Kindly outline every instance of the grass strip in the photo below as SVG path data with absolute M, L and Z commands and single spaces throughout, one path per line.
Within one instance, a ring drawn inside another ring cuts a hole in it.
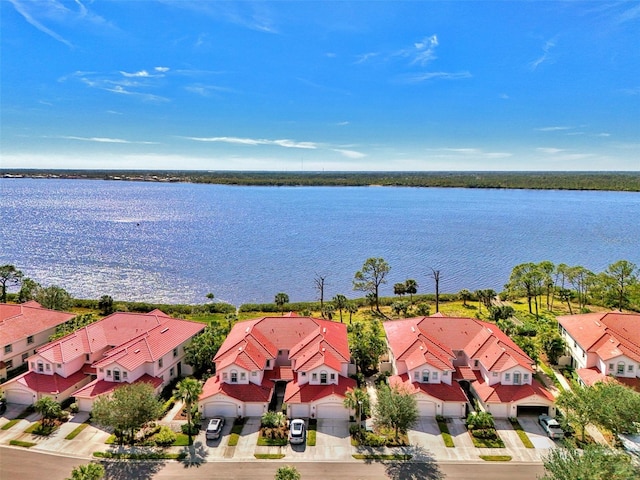
M 308 429 L 306 443 L 307 446 L 316 446 L 316 442 L 317 424 L 311 424 L 310 422 Z
M 171 460 L 181 460 L 187 457 L 187 452 L 173 453 L 126 453 L 106 452 L 98 451 L 93 453 L 93 456 L 97 458 L 118 459 L 143 460 L 160 460 L 164 459 Z
M 359 460 L 376 460 L 399 461 L 406 461 L 411 459 L 413 455 L 407 454 L 353 454 L 352 457 Z
M 38 444 L 36 443 L 23 441 L 17 440 L 11 440 L 10 443 L 10 445 L 19 446 L 27 448 L 33 447 L 34 446 Z
M 239 424 L 235 423 L 234 424 L 231 430 L 231 433 L 228 440 L 228 446 L 237 446 L 238 442 L 244 426 L 244 422 Z
M 446 447 L 450 448 L 454 448 L 455 446 L 453 439 L 449 431 L 445 421 L 437 421 L 438 425 L 444 442 Z
M 187 434 L 181 433 L 176 433 L 176 439 L 172 444 L 172 446 L 189 446 L 189 437 Z
M 78 435 L 86 428 L 90 425 L 87 423 L 82 423 L 71 432 L 64 438 L 67 440 L 72 440 Z
M 285 454 L 273 454 L 267 453 L 259 454 L 261 453 L 257 453 L 253 456 L 257 459 L 281 459 L 285 457 Z
M 535 447 L 522 427 L 519 422 L 516 418 L 509 418 L 510 421 L 514 429 L 517 433 L 524 446 L 527 448 L 535 448 Z
M 8 430 L 21 420 L 22 419 L 17 418 L 12 420 L 11 420 L 1 427 L 2 430 Z
M 484 460 L 484 461 L 497 462 L 507 462 L 512 460 L 512 457 L 508 455 L 480 455 L 480 458 Z

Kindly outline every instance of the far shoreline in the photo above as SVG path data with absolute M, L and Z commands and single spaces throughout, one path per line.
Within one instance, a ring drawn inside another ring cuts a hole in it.
M 612 172 L 600 171 L 441 171 L 405 172 L 401 171 L 321 172 L 234 171 L 126 170 L 21 169 L 5 169 L 0 169 L 0 179 L 73 179 L 141 182 L 209 184 L 236 186 L 309 187 L 331 186 L 341 187 L 386 187 L 449 188 L 534 190 L 610 191 L 629 192 L 640 192 L 640 171 Z

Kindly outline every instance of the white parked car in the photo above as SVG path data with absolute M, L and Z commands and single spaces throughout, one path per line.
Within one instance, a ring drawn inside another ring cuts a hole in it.
M 211 419 L 208 424 L 206 431 L 206 440 L 214 439 L 218 439 L 220 437 L 224 424 L 224 418 L 218 417 Z
M 306 440 L 306 425 L 304 420 L 300 419 L 295 419 L 290 422 L 289 440 L 291 444 L 304 444 Z
M 560 439 L 564 438 L 564 433 L 559 423 L 555 419 L 550 417 L 547 415 L 539 415 L 539 422 L 542 427 L 550 438 L 555 439 Z

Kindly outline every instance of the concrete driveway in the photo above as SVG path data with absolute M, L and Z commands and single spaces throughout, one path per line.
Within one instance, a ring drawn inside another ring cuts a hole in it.
M 556 445 L 554 441 L 548 437 L 546 433 L 539 424 L 537 416 L 528 415 L 524 415 L 517 418 L 523 429 L 527 434 L 529 438 L 534 445 L 536 449 L 545 449 L 554 448 Z
M 316 446 L 293 450 L 290 445 L 287 451 L 287 457 L 293 459 L 303 461 L 338 460 L 353 460 L 351 456 L 351 447 L 349 431 L 349 422 L 344 420 L 332 419 L 317 419 Z

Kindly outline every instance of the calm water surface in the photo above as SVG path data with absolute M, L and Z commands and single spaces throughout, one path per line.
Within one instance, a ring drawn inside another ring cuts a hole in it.
M 59 284 L 77 298 L 96 298 L 107 293 L 117 299 L 159 302 L 205 303 L 206 292 L 213 292 L 217 299 L 235 304 L 273 301 L 274 294 L 285 291 L 293 301 L 316 299 L 313 278 L 316 273 L 327 276 L 326 298 L 341 292 L 351 298 L 362 294 L 352 291 L 352 277 L 368 257 L 383 257 L 393 268 L 383 294 L 392 294 L 392 284 L 412 277 L 419 283 L 419 292 L 434 292 L 433 281 L 428 277 L 432 267 L 441 270 L 441 291 L 454 292 L 464 289 L 492 288 L 499 291 L 507 281 L 512 267 L 521 262 L 549 260 L 601 271 L 616 260 L 626 259 L 640 265 L 640 197 L 639 193 L 370 187 L 257 187 L 72 180 L 0 179 L 0 264 L 13 263 L 28 276 L 46 285 Z

